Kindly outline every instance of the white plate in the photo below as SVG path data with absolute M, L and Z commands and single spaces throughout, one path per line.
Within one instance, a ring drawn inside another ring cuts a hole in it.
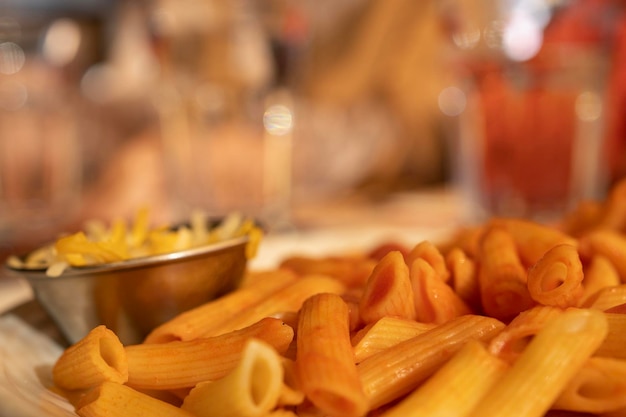
M 47 387 L 51 386 L 50 368 L 63 350 L 46 336 L 32 328 L 15 316 L 9 314 L 0 318 L 0 417 L 57 417 L 76 416 L 71 405 L 63 398 L 51 392 Z
M 43 334 L 10 313 L 0 317 L 0 417 L 76 417 L 72 406 L 63 398 L 47 389 L 51 386 L 51 367 L 62 352 L 62 348 Z M 413 244 L 425 239 L 436 240 L 445 236 L 446 232 L 425 229 L 387 228 L 381 227 L 367 229 L 361 228 L 337 229 L 313 232 L 298 232 L 277 236 L 268 236 L 263 242 L 257 256 L 252 262 L 251 267 L 257 269 L 271 268 L 286 256 L 297 254 L 316 256 L 333 253 L 343 253 L 356 250 L 368 249 L 381 242 L 391 240 L 407 244 Z

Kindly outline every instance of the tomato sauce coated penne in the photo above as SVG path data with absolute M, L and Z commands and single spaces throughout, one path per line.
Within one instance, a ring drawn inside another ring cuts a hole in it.
M 296 365 L 299 382 L 305 395 L 324 412 L 334 416 L 356 417 L 365 415 L 368 410 L 368 403 L 356 369 L 352 347 L 350 341 L 348 313 L 347 305 L 339 296 L 332 294 L 320 294 L 310 298 L 305 302 L 301 311 L 297 332 L 297 350 Z
M 447 283 L 438 278 L 436 272 L 431 265 L 419 257 L 412 263 L 410 271 L 410 278 L 416 311 L 416 317 L 418 321 L 429 323 L 441 324 L 454 318 L 463 315 L 472 313 L 465 303 L 453 290 Z
M 160 343 L 178 340 L 190 340 L 214 333 L 213 329 L 223 325 L 223 321 L 228 321 L 232 315 L 250 306 L 257 305 L 270 295 L 292 283 L 296 278 L 295 274 L 285 270 L 279 270 L 266 276 L 256 277 L 252 283 L 218 299 L 204 304 L 177 316 L 153 330 L 146 338 L 145 343 Z
M 585 309 L 570 309 L 557 317 L 541 329 L 508 371 L 504 374 L 500 380 L 481 400 L 471 415 L 477 417 L 485 417 L 511 415 L 522 417 L 541 417 L 548 411 L 572 377 L 576 375 L 606 337 L 608 325 L 603 312 Z
M 481 298 L 482 309 L 488 315 L 505 321 L 509 321 L 522 311 L 526 310 L 535 304 L 530 295 L 527 285 L 527 271 L 519 257 L 515 242 L 511 234 L 505 229 L 495 227 L 487 230 L 484 235 L 480 247 L 480 263 L 478 279 Z
M 443 255 L 437 247 L 431 241 L 422 241 L 413 248 L 406 257 L 406 264 L 410 267 L 416 259 L 422 259 L 432 267 L 438 279 L 442 280 L 444 282 L 448 282 L 450 278 L 450 272 L 447 267 L 446 261 Z
M 560 244 L 569 244 L 574 246 L 578 245 L 577 239 L 555 228 L 525 219 L 501 218 L 494 218 L 488 222 L 489 227 L 496 227 L 507 231 L 515 242 L 515 246 L 520 255 L 522 262 L 526 265 L 534 265 L 547 251 Z
M 459 417 L 467 415 L 478 403 L 483 395 L 500 379 L 508 368 L 507 364 L 498 358 L 489 354 L 481 342 L 471 340 L 445 364 L 428 380 L 404 399 L 396 406 L 384 413 L 382 417 Z
M 376 354 L 371 356 L 358 364 L 358 371 L 371 408 L 376 408 L 399 398 L 411 391 L 432 374 L 470 339 L 488 341 L 504 328 L 504 324 L 495 319 L 482 316 L 466 315 L 452 320 Z
M 108 327 L 96 327 L 84 339 L 66 349 L 53 366 L 55 391 L 66 395 L 80 417 L 109 417 L 143 415 L 194 417 L 226 416 L 285 417 L 482 417 L 499 416 L 536 417 L 626 417 L 626 262 L 626 231 L 617 228 L 626 216 L 617 212 L 626 205 L 599 202 L 575 213 L 554 227 L 522 219 L 494 219 L 462 232 L 441 246 L 425 240 L 402 246 L 387 245 L 363 252 L 335 253 L 318 258 L 292 257 L 265 271 L 248 271 L 240 288 L 228 295 L 184 313 L 155 329 L 142 343 L 123 346 Z
M 359 304 L 359 316 L 364 323 L 372 323 L 386 316 L 401 317 L 409 319 L 414 319 L 416 315 L 412 285 L 409 275 L 409 269 L 405 263 L 403 255 L 398 251 L 392 251 L 383 257 L 376 266 L 365 285 L 364 291 Z
M 527 284 L 530 295 L 537 302 L 541 304 L 555 306 L 563 308 L 577 306 L 584 295 L 584 289 L 582 285 L 583 277 L 583 267 L 576 247 L 568 244 L 560 244 L 547 251 L 528 272 Z

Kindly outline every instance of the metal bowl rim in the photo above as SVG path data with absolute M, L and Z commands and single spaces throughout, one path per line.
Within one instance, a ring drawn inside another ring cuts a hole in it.
M 114 272 L 120 272 L 133 269 L 158 266 L 213 254 L 247 244 L 249 241 L 249 235 L 242 236 L 212 243 L 198 246 L 179 251 L 147 256 L 133 258 L 126 260 L 80 267 L 68 267 L 59 277 L 53 277 L 46 275 L 47 268 L 16 268 L 9 265 L 5 262 L 4 268 L 12 273 L 20 275 L 30 280 L 47 280 L 86 276 Z

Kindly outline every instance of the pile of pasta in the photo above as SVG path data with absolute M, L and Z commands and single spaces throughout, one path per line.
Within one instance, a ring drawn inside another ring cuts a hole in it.
M 103 326 L 95 327 L 84 339 L 66 349 L 53 366 L 54 388 L 68 398 L 81 417 L 176 416 L 272 416 L 299 417 L 522 416 L 626 416 L 626 181 L 615 186 L 605 201 L 584 203 L 554 226 L 522 219 L 496 218 L 460 232 L 446 243 L 420 241 L 411 246 L 384 242 L 367 253 L 335 254 L 322 257 L 290 256 L 274 269 L 248 272 L 241 288 L 178 316 L 154 329 L 141 344 L 123 345 L 112 331 Z

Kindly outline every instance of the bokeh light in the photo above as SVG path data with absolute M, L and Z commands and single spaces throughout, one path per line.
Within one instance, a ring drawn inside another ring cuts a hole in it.
M 278 104 L 279 105 L 273 105 L 267 108 L 263 117 L 263 124 L 266 131 L 270 134 L 280 136 L 290 133 L 293 127 L 293 115 L 291 111 L 287 106 Z
M 525 13 L 515 13 L 506 26 L 503 35 L 503 49 L 506 56 L 515 61 L 525 61 L 530 59 L 536 55 L 541 48 L 543 41 L 543 29 L 541 25 L 530 16 Z
M 467 28 L 462 31 L 454 34 L 453 33 L 452 39 L 455 45 L 459 48 L 463 50 L 470 50 L 475 48 L 479 44 L 481 37 L 481 33 L 480 29 L 476 28 Z
M 465 110 L 467 103 L 467 99 L 465 93 L 459 88 L 454 86 L 450 86 L 443 89 L 438 96 L 438 105 L 441 112 L 448 116 L 458 116 Z
M 602 101 L 599 95 L 593 92 L 588 91 L 582 93 L 577 97 L 575 105 L 575 111 L 577 116 L 581 121 L 588 122 L 592 122 L 598 120 L 602 114 Z
M 59 19 L 53 22 L 48 29 L 45 35 L 42 47 L 43 54 L 50 63 L 56 66 L 63 66 L 69 64 L 77 55 L 81 42 L 81 33 L 80 28 L 76 22 L 70 19 Z
M 21 70 L 25 63 L 25 54 L 22 48 L 18 44 L 8 41 L 6 42 L 0 43 L 0 73 L 8 75 L 15 74 Z

